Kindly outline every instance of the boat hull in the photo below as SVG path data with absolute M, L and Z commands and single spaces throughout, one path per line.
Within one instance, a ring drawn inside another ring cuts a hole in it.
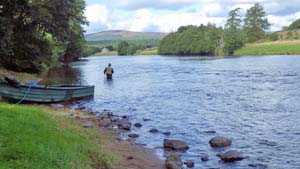
M 31 87 L 24 85 L 16 86 L 12 86 L 6 83 L 0 83 L 0 94 L 3 99 L 18 101 L 23 100 L 21 101 L 27 102 L 46 103 L 50 103 L 66 101 L 85 98 L 89 98 L 93 97 L 94 93 L 94 86 L 70 86 L 63 85 L 59 86 L 39 87 Z

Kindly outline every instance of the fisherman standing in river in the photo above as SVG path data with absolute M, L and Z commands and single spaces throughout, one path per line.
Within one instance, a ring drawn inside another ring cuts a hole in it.
M 107 64 L 109 65 L 104 69 L 104 74 L 106 74 L 107 80 L 111 80 L 112 79 L 112 75 L 114 72 L 112 66 L 111 68 L 111 63 Z

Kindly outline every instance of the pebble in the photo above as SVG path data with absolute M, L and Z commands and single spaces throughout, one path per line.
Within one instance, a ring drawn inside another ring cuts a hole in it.
M 92 122 L 86 122 L 81 125 L 85 128 L 93 128 L 94 127 L 94 123 Z

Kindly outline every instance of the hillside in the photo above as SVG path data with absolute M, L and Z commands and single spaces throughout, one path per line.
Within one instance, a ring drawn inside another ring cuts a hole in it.
M 136 32 L 121 30 L 109 30 L 111 31 L 106 31 L 90 34 L 85 35 L 86 41 L 90 42 L 91 41 L 103 41 L 120 40 L 136 40 L 155 39 L 162 39 L 166 34 L 167 33 L 153 32 Z
M 108 46 L 108 45 L 115 46 L 120 42 L 122 41 L 126 41 L 132 43 L 136 43 L 148 46 L 157 46 L 159 42 L 163 37 L 167 35 L 166 33 L 154 32 L 136 32 L 121 30 L 108 30 L 110 31 L 106 31 L 90 34 L 85 35 L 85 38 L 88 44 L 89 45 L 101 47 Z

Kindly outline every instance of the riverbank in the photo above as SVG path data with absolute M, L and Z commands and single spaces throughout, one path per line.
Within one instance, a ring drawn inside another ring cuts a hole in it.
M 39 81 L 43 80 L 42 79 L 40 75 L 36 74 L 23 73 L 11 71 L 5 69 L 0 67 L 0 77 L 11 77 L 16 78 L 16 80 L 24 82 Z
M 268 42 L 256 43 L 248 44 L 242 48 L 234 52 L 234 55 L 238 56 L 249 55 L 296 55 L 300 54 L 300 40 L 292 40 L 290 41 L 280 41 Z
M 0 168 L 16 168 L 20 167 L 37 168 L 95 168 L 106 169 L 113 168 L 115 169 L 134 168 L 138 169 L 143 168 L 164 168 L 163 164 L 155 155 L 153 150 L 136 145 L 132 141 L 115 139 L 118 134 L 118 130 L 103 128 L 99 127 L 99 119 L 89 111 L 69 109 L 61 105 L 54 105 L 49 108 L 42 106 L 22 106 L 12 105 L 4 103 L 0 103 L 0 133 L 4 133 L 6 137 L 0 137 L 1 146 L 6 150 L 0 152 L 1 161 Z
M 158 55 L 158 50 L 156 49 L 146 49 L 144 50 L 138 50 L 136 54 L 135 55 L 135 56 L 142 55 Z M 118 56 L 118 55 L 117 51 L 111 51 L 109 52 L 103 52 L 105 53 L 100 52 L 93 55 L 94 56 Z

